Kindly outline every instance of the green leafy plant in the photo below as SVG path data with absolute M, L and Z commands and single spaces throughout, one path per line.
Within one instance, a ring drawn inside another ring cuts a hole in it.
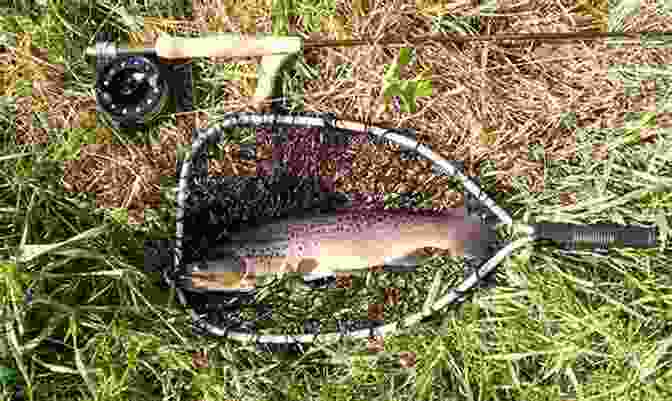
M 80 128 L 71 128 L 67 133 L 62 143 L 50 145 L 50 156 L 56 160 L 72 160 L 78 158 L 80 149 L 82 145 L 96 143 L 96 130 Z
M 431 81 L 423 79 L 424 71 L 422 72 L 412 80 L 402 80 L 400 77 L 400 70 L 401 66 L 410 64 L 412 56 L 411 48 L 402 48 L 395 63 L 388 67 L 383 80 L 383 95 L 386 107 L 389 107 L 392 99 L 396 96 L 400 101 L 400 111 L 415 113 L 417 109 L 416 98 L 420 96 L 431 96 L 432 92 L 432 88 Z
M 342 80 L 352 79 L 352 74 L 353 66 L 348 63 L 344 63 L 346 64 L 341 64 L 337 66 L 336 67 L 336 73 L 337 79 Z
M 354 397 L 352 385 L 344 384 L 325 383 L 320 389 L 320 401 L 353 401 Z
M 441 15 L 432 17 L 432 32 L 449 33 L 472 34 L 477 34 L 480 29 L 480 16 L 461 16 Z
M 111 220 L 118 224 L 126 224 L 128 221 L 128 210 L 125 208 L 113 208 L 109 210 L 109 214 L 108 215 Z
M 16 89 L 16 96 L 19 97 L 28 97 L 32 96 L 32 81 L 24 79 L 18 79 L 16 82 L 15 91 Z
M 6 385 L 10 385 L 15 384 L 17 375 L 17 371 L 15 369 L 6 367 L 1 367 L 0 365 L 0 384 Z

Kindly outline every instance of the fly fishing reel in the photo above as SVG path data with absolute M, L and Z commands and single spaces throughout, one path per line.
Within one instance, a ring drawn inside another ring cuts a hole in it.
M 96 67 L 96 96 L 98 109 L 110 117 L 112 123 L 115 127 L 137 129 L 148 125 L 162 114 L 189 111 L 193 110 L 192 69 L 190 61 L 169 61 L 160 59 L 153 49 L 142 49 L 120 48 L 108 41 L 100 40 L 95 45 Z
M 162 112 L 168 100 L 169 94 L 168 84 L 161 76 L 157 64 L 152 62 L 147 57 L 129 56 L 115 59 L 107 65 L 98 77 L 96 94 L 98 103 L 105 112 L 121 125 L 126 126 L 135 126 L 144 124 L 152 120 Z

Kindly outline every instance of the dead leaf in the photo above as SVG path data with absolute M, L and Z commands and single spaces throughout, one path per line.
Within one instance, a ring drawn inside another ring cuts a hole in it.
M 197 351 L 192 353 L 192 365 L 194 369 L 201 369 L 208 368 L 209 365 L 208 360 L 207 352 L 203 351 Z
M 415 366 L 416 362 L 416 355 L 414 352 L 404 351 L 399 354 L 399 359 L 400 365 L 404 368 L 411 368 Z

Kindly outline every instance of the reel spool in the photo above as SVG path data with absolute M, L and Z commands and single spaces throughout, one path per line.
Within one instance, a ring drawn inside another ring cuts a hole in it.
M 117 128 L 138 129 L 148 126 L 164 113 L 169 114 L 193 110 L 192 66 L 191 60 L 162 60 L 152 51 L 136 51 L 130 52 L 116 51 L 115 45 L 107 41 L 98 41 L 96 47 L 96 97 L 98 110 L 110 117 L 113 126 Z
M 128 127 L 145 125 L 153 120 L 162 112 L 169 100 L 169 89 L 168 84 L 162 76 L 158 66 L 146 57 L 134 56 L 117 57 L 106 65 L 97 78 L 96 87 L 96 97 L 101 109 L 122 126 Z

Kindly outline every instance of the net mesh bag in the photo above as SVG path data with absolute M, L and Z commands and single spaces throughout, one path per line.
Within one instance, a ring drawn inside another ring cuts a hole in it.
M 176 288 L 177 299 L 191 310 L 197 333 L 229 337 L 245 341 L 253 341 L 264 347 L 298 347 L 307 342 L 329 341 L 344 337 L 370 337 L 416 323 L 427 316 L 416 315 L 408 320 L 408 315 L 421 309 L 426 300 L 424 296 L 439 270 L 444 269 L 448 281 L 460 282 L 462 270 L 448 264 L 419 267 L 411 274 L 367 270 L 361 274 L 328 274 L 315 277 L 270 277 L 258 283 L 252 291 L 201 291 L 179 285 L 188 264 L 205 260 L 208 250 L 228 241 L 232 233 L 309 211 L 329 212 L 347 204 L 350 208 L 373 211 L 384 209 L 383 194 L 341 193 L 334 190 L 334 177 L 323 175 L 322 161 L 328 160 L 336 164 L 336 174 L 346 174 L 353 161 L 352 144 L 368 142 L 384 146 L 393 146 L 390 135 L 399 143 L 415 144 L 402 150 L 406 157 L 418 158 L 419 145 L 407 130 L 372 127 L 367 125 L 345 126 L 338 124 L 333 115 L 321 113 L 230 113 L 218 124 L 205 129 L 194 129 L 191 157 L 178 162 L 177 219 L 176 239 L 146 243 L 146 263 L 149 270 L 161 270 L 165 283 Z M 230 132 L 238 129 L 253 129 L 256 134 L 256 143 L 240 146 L 240 159 L 256 160 L 256 176 L 212 176 L 208 174 L 209 150 Z M 271 158 L 263 160 L 257 159 L 260 149 L 270 149 Z M 438 167 L 456 168 L 444 160 Z M 407 202 L 412 200 L 414 194 L 403 194 Z M 461 174 L 455 169 L 450 174 Z

